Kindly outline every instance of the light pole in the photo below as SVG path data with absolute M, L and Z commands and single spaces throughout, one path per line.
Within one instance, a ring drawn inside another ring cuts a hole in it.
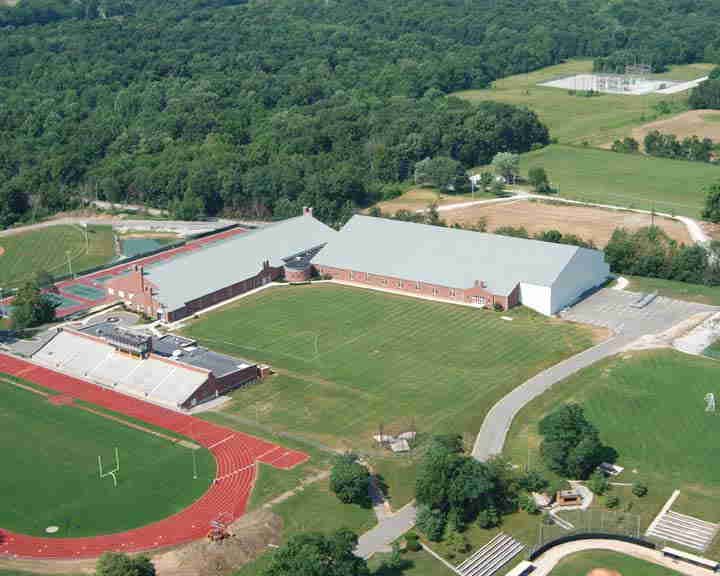
M 66 253 L 68 264 L 69 270 L 69 274 L 71 278 L 73 277 L 72 264 L 71 265 L 70 251 L 66 251 Z

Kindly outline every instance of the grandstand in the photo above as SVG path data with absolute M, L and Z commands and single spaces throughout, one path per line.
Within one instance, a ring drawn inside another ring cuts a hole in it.
M 189 409 L 203 402 L 213 399 L 226 392 L 255 380 L 260 376 L 257 365 L 212 352 L 196 346 L 193 341 L 174 337 L 152 338 L 144 335 L 125 332 L 107 324 L 97 324 L 81 331 L 65 328 L 60 331 L 32 356 L 35 361 L 49 367 L 151 402 L 175 409 Z M 126 350 L 126 342 L 144 342 L 148 347 L 147 353 L 139 355 Z

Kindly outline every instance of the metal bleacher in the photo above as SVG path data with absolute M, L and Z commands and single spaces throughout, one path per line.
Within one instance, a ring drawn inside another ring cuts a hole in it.
M 500 533 L 489 542 L 456 567 L 456 571 L 463 576 L 490 576 L 499 570 L 520 552 L 525 546 L 507 534 Z
M 110 387 L 124 393 L 176 408 L 186 401 L 208 378 L 208 373 L 201 370 L 185 367 L 178 363 L 152 356 L 142 358 L 118 351 L 109 344 L 65 330 L 60 332 L 32 356 L 36 361 L 54 369 Z

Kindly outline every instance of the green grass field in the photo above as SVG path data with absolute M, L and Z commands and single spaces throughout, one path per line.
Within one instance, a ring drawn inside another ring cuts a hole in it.
M 704 187 L 720 180 L 720 167 L 711 164 L 616 153 L 599 149 L 558 145 L 552 145 L 521 156 L 521 173 L 526 174 L 531 167 L 540 166 L 545 168 L 554 186 L 558 187 L 561 196 L 580 200 L 650 210 L 654 206 L 657 211 L 699 218 L 704 202 Z
M 651 563 L 615 552 L 598 550 L 578 553 L 564 558 L 552 571 L 550 576 L 584 576 L 597 568 L 602 568 L 619 572 L 623 576 L 675 576 L 680 573 Z
M 716 286 L 708 286 L 688 283 L 670 280 L 632 276 L 625 276 L 629 280 L 629 284 L 626 289 L 630 291 L 651 293 L 657 291 L 660 296 L 676 299 L 702 303 L 716 306 L 720 306 L 720 287 Z
M 206 315 L 186 328 L 185 333 L 212 348 L 272 364 L 278 374 L 260 384 L 237 392 L 229 411 L 280 430 L 290 430 L 336 446 L 371 447 L 371 436 L 382 422 L 387 432 L 400 432 L 415 424 L 421 434 L 450 431 L 476 433 L 488 408 L 500 397 L 538 371 L 592 344 L 591 331 L 578 326 L 550 320 L 520 308 L 509 313 L 513 322 L 503 321 L 499 313 L 339 286 L 319 285 L 273 288 Z
M 83 228 L 75 226 L 59 225 L 0 238 L 0 245 L 5 251 L 0 257 L 0 287 L 7 288 L 16 287 L 43 269 L 54 276 L 60 276 L 68 273 L 68 253 L 72 264 L 72 269 L 74 273 L 107 263 L 115 257 L 115 252 L 113 232 L 111 226 L 89 226 L 87 247 Z
M 207 450 L 196 451 L 200 479 L 193 480 L 192 450 L 71 406 L 54 406 L 43 397 L 0 380 L 0 452 L 3 456 L 3 473 L 0 477 L 0 493 L 14 495 L 4 500 L 0 510 L 0 527 L 33 535 L 45 535 L 45 527 L 53 525 L 60 527 L 57 537 L 84 536 L 116 532 L 143 525 L 180 511 L 202 495 L 207 489 L 215 473 L 215 462 Z M 107 466 L 112 464 L 114 447 L 119 447 L 121 469 L 115 489 L 111 478 L 99 480 L 97 456 L 101 454 Z
M 640 96 L 603 94 L 592 98 L 569 94 L 567 90 L 537 86 L 541 83 L 558 78 L 592 71 L 592 62 L 588 60 L 571 60 L 565 63 L 526 74 L 516 75 L 495 81 L 490 89 L 462 91 L 455 94 L 473 102 L 492 100 L 527 106 L 538 114 L 539 118 L 549 127 L 552 136 L 562 143 L 579 144 L 586 142 L 594 146 L 604 145 L 619 137 L 627 135 L 627 128 L 655 120 L 660 116 L 653 106 L 662 101 L 667 102 L 674 111 L 684 110 L 687 93 L 672 95 L 651 95 Z M 702 77 L 713 67 L 709 63 L 672 67 L 669 72 L 660 76 L 664 78 L 682 81 Z
M 681 489 L 682 496 L 674 506 L 675 510 L 716 522 L 720 520 L 720 449 L 712 440 L 720 430 L 720 415 L 705 412 L 704 395 L 710 391 L 720 396 L 720 363 L 714 360 L 691 356 L 668 350 L 625 353 L 592 366 L 562 382 L 524 408 L 513 423 L 506 446 L 506 454 L 516 463 L 542 468 L 538 450 L 537 423 L 545 414 L 563 402 L 578 402 L 584 406 L 587 417 L 598 427 L 603 442 L 619 452 L 618 464 L 627 469 L 616 480 L 622 482 L 644 481 L 649 487 L 648 495 L 639 499 L 623 491 L 619 492 L 623 506 L 632 503 L 632 512 L 640 515 L 643 527 L 648 524 L 674 489 Z M 717 542 L 711 553 L 717 557 L 720 547 Z

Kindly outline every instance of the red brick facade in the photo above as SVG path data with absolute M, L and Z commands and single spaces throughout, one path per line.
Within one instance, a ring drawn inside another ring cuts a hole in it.
M 308 264 L 308 266 L 302 269 L 294 268 L 286 266 L 284 270 L 285 280 L 292 283 L 299 282 L 306 282 L 311 279 L 313 270 L 312 266 Z
M 519 285 L 507 296 L 501 296 L 492 294 L 479 279 L 474 286 L 462 288 L 456 288 L 440 285 L 350 270 L 334 268 L 318 265 L 317 269 L 320 274 L 328 276 L 333 279 L 339 280 L 360 285 L 376 287 L 393 291 L 442 299 L 452 302 L 460 302 L 490 308 L 499 304 L 504 310 L 519 304 Z

